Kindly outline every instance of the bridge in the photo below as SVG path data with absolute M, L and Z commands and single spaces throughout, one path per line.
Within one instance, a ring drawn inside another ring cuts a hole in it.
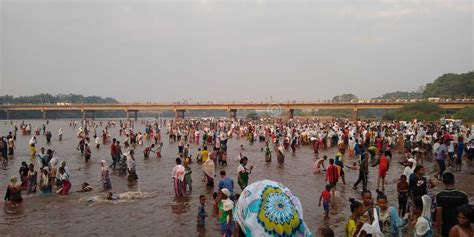
M 42 111 L 44 119 L 47 119 L 47 111 L 80 111 L 83 115 L 83 119 L 90 118 L 94 119 L 94 111 L 125 111 L 129 120 L 131 112 L 136 121 L 138 111 L 174 111 L 177 119 L 183 119 L 185 116 L 185 111 L 192 110 L 223 110 L 228 112 L 230 118 L 236 118 L 237 110 L 266 110 L 275 115 L 287 114 L 288 118 L 293 118 L 294 110 L 329 109 L 339 110 L 344 109 L 348 109 L 352 110 L 352 117 L 355 121 L 358 117 L 358 110 L 365 109 L 399 109 L 405 105 L 415 103 L 413 102 L 328 102 L 286 103 L 275 103 L 267 102 L 263 103 L 196 103 L 190 104 L 186 103 L 182 104 L 170 103 L 130 103 L 108 104 L 0 104 L 0 111 L 5 111 L 8 120 L 12 111 Z M 474 99 L 467 101 L 449 101 L 432 102 L 445 109 L 461 109 L 467 107 L 474 106 Z

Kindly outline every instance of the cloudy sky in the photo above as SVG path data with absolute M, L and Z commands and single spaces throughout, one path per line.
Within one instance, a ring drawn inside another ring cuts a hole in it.
M 414 90 L 444 73 L 460 73 L 474 70 L 473 55 L 473 0 L 318 0 L 309 1 L 289 0 L 230 1 L 220 0 L 183 1 L 104 0 L 0 0 L 0 73 L 0 94 L 29 95 L 42 92 L 110 96 L 125 102 L 142 101 L 167 102 L 190 98 L 194 101 L 261 101 L 272 96 L 274 100 L 313 100 L 328 98 L 341 93 L 353 93 L 363 99 L 398 90 Z

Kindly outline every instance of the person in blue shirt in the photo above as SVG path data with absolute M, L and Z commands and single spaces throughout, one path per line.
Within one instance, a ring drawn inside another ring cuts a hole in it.
M 363 150 L 360 144 L 359 143 L 359 142 L 356 138 L 356 143 L 354 147 L 354 149 L 356 157 L 359 157 L 360 159 L 360 157 L 364 151 Z
M 234 187 L 234 181 L 230 178 L 226 176 L 226 173 L 223 169 L 220 173 L 221 179 L 218 184 L 218 190 L 222 190 L 223 188 L 227 188 L 230 192 L 230 198 L 233 202 L 235 200 Z
M 37 156 L 38 160 L 41 166 L 40 168 L 48 167 L 47 154 L 45 152 L 45 148 L 43 147 L 41 147 L 40 151 L 41 152 L 37 154 Z
M 205 218 L 209 216 L 205 210 L 205 202 L 206 200 L 204 195 L 200 195 L 199 198 L 199 200 L 200 204 L 198 208 L 197 223 L 198 228 L 204 228 L 205 226 Z
M 460 136 L 458 139 L 457 152 L 456 151 L 457 159 L 455 161 L 455 170 L 461 171 L 462 163 L 462 159 L 463 153 L 465 148 L 464 141 L 463 137 Z

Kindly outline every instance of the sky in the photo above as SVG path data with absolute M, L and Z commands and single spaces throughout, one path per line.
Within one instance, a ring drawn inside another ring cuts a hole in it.
M 473 28 L 473 0 L 315 0 L 309 1 L 291 0 L 279 1 L 275 0 L 239 1 L 214 0 L 186 1 L 100 0 L 0 0 L 0 95 L 31 95 L 40 93 L 63 94 L 73 93 L 117 98 L 121 102 L 167 102 L 187 100 L 196 102 L 291 101 L 313 101 L 330 98 L 341 93 L 352 93 L 361 98 L 370 98 L 394 91 L 413 91 L 445 73 L 462 73 L 474 70 Z

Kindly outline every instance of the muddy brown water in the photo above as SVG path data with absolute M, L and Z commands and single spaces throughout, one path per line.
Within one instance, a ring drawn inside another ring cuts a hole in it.
M 143 150 L 146 145 L 151 144 L 151 140 L 145 140 L 144 146 L 136 145 L 137 173 L 139 177 L 138 184 L 130 186 L 125 178 L 112 173 L 112 191 L 115 195 L 122 194 L 137 194 L 127 201 L 101 201 L 104 194 L 101 190 L 100 175 L 100 160 L 104 159 L 110 164 L 110 144 L 98 149 L 92 146 L 92 160 L 87 164 L 75 148 L 77 145 L 76 130 L 69 126 L 69 120 L 51 120 L 47 127 L 53 134 L 52 143 L 48 145 L 42 135 L 38 137 L 38 151 L 41 146 L 55 150 L 59 159 L 66 161 L 71 173 L 72 191 L 79 190 L 81 182 L 87 182 L 98 189 L 89 193 L 80 193 L 74 192 L 67 196 L 31 194 L 23 194 L 24 202 L 21 207 L 12 209 L 4 207 L 0 214 L 0 236 L 35 236 L 39 235 L 74 236 L 220 236 L 216 219 L 212 209 L 212 189 L 205 188 L 200 165 L 196 163 L 191 164 L 193 184 L 193 190 L 184 198 L 176 199 L 173 192 L 171 173 L 177 154 L 177 143 L 169 143 L 167 137 L 162 133 L 164 145 L 162 152 L 163 157 L 159 159 L 153 156 L 148 160 L 143 159 Z M 228 143 L 228 167 L 217 166 L 216 173 L 224 169 L 230 177 L 234 179 L 236 192 L 241 192 L 236 182 L 238 164 L 235 158 L 239 153 L 239 148 L 242 143 L 246 149 L 244 153 L 255 166 L 249 182 L 267 179 L 278 181 L 289 187 L 295 195 L 299 197 L 303 206 L 305 222 L 314 234 L 320 226 L 328 225 L 334 230 L 337 236 L 343 236 L 346 222 L 349 215 L 348 199 L 352 197 L 359 198 L 360 194 L 351 188 L 357 177 L 358 171 L 345 168 L 347 185 L 339 185 L 336 199 L 337 209 L 332 211 L 329 222 L 323 221 L 323 208 L 318 206 L 318 199 L 325 186 L 324 174 L 314 174 L 312 168 L 315 157 L 310 147 L 302 147 L 293 155 L 290 150 L 285 152 L 285 163 L 281 165 L 276 164 L 276 153 L 271 163 L 266 163 L 261 148 L 265 144 L 256 142 L 252 145 L 246 140 L 233 137 Z M 6 187 L 11 176 L 19 175 L 18 171 L 22 161 L 38 163 L 30 157 L 28 143 L 30 136 L 23 136 L 19 134 L 16 143 L 17 148 L 15 155 L 0 171 L 0 187 Z M 396 194 L 396 182 L 403 168 L 395 162 L 402 158 L 397 153 L 392 161 L 392 165 L 387 176 L 386 193 L 391 204 L 397 207 Z M 206 221 L 206 228 L 203 232 L 196 229 L 196 220 L 198 205 L 198 197 L 202 194 L 207 196 L 206 210 L 210 216 Z M 458 178 L 458 185 L 466 191 L 470 198 L 474 196 L 474 190 L 469 183 L 473 176 L 463 171 Z M 377 168 L 370 168 L 369 181 L 369 189 L 375 192 Z M 13 128 L 10 123 L 0 123 L 0 134 L 5 135 Z M 336 149 L 321 150 L 320 155 L 334 157 Z M 25 121 L 34 127 L 41 127 L 44 121 L 40 120 Z M 63 141 L 58 141 L 56 134 L 59 127 L 64 129 Z M 144 131 L 144 125 L 136 122 L 134 131 Z M 119 138 L 118 126 L 111 129 L 112 136 Z M 198 145 L 191 143 L 191 153 L 195 156 Z M 352 162 L 346 157 L 345 164 Z M 104 128 L 99 126 L 98 132 Z M 5 188 L 1 188 L 3 196 Z

